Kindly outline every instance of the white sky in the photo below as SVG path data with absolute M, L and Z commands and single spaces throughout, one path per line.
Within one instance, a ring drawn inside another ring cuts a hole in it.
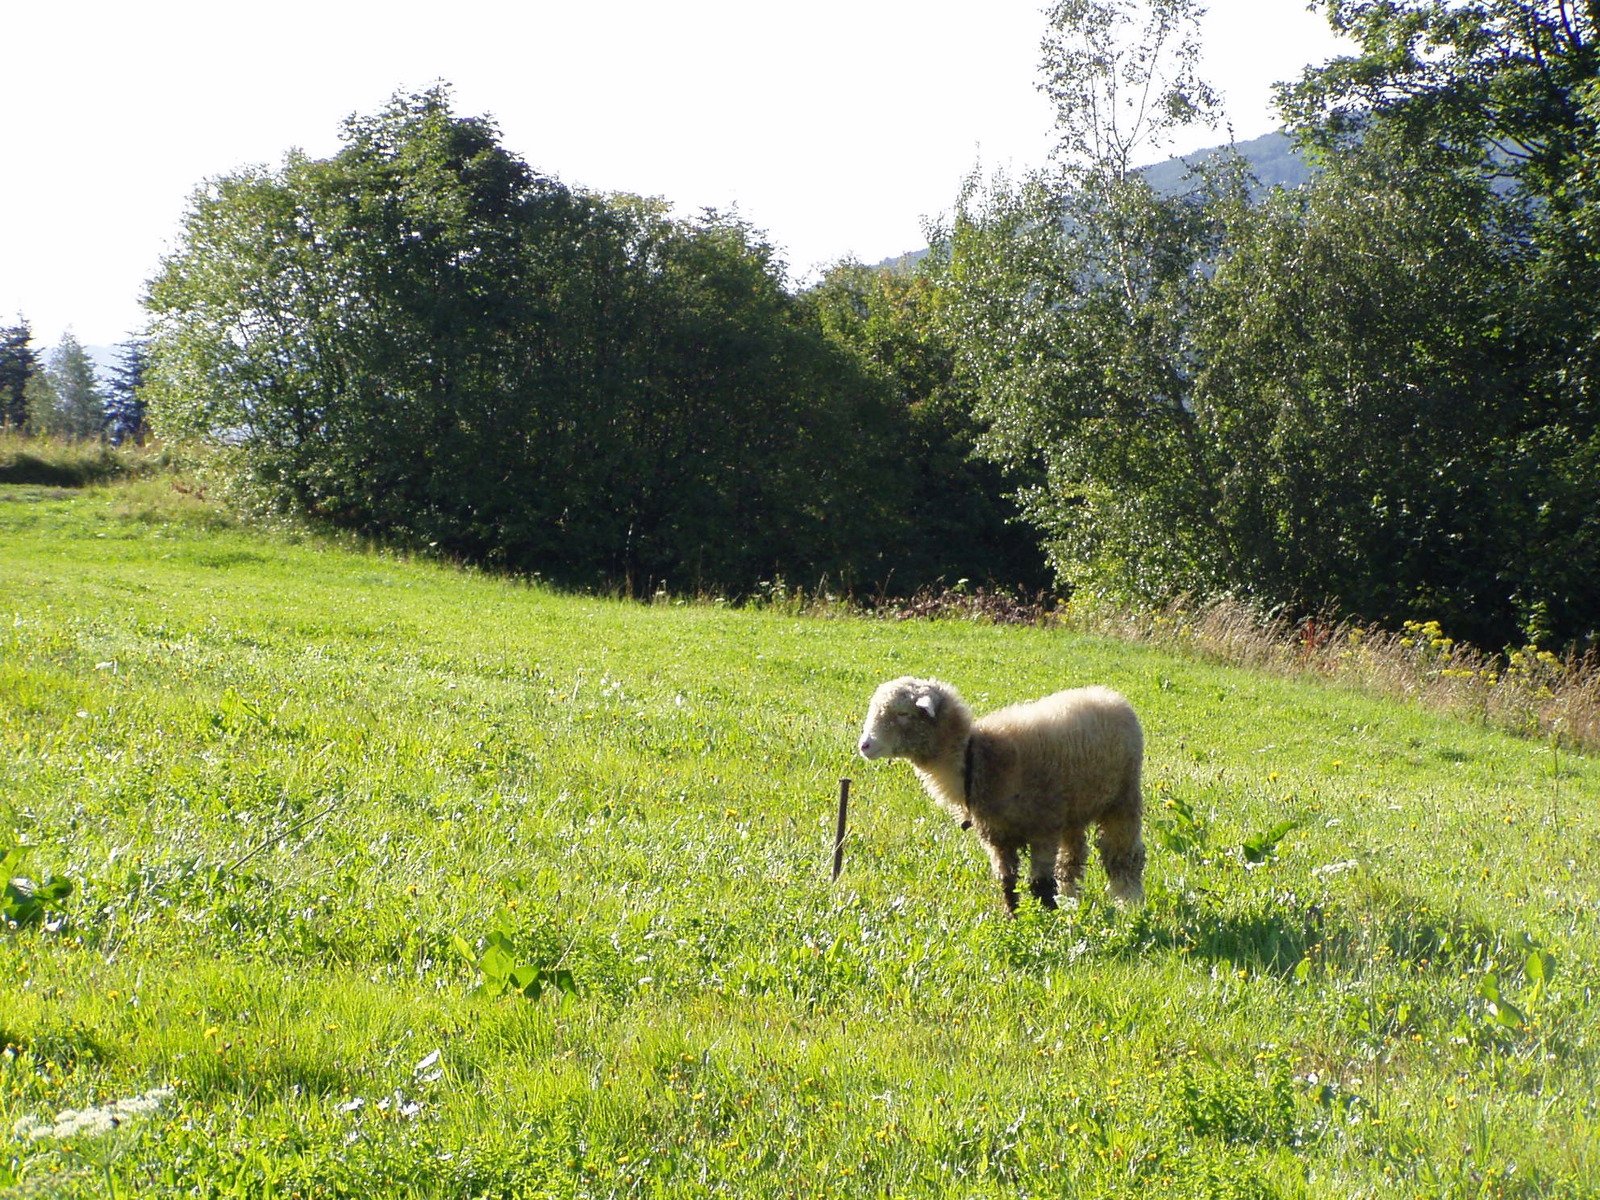
M 1050 106 L 1036 89 L 1044 0 L 817 0 L 801 5 L 762 0 L 457 0 L 423 5 L 412 0 L 281 0 L 248 6 L 232 0 L 12 0 L 5 18 L 0 108 L 8 117 L 0 178 L 0 325 L 25 315 L 41 348 L 70 328 L 84 344 L 113 345 L 141 326 L 140 292 L 174 241 L 188 197 L 199 182 L 249 164 L 278 164 L 291 146 L 319 156 L 335 153 L 344 116 L 378 111 L 392 94 L 449 80 L 459 115 L 492 115 L 507 149 L 572 187 L 663 196 L 687 214 L 704 207 L 733 208 L 768 234 L 800 280 L 848 254 L 870 263 L 923 246 L 922 218 L 947 211 L 970 170 L 1043 165 L 1050 145 Z M 1235 137 L 1245 140 L 1275 128 L 1269 86 L 1337 53 L 1338 43 L 1301 0 L 1213 0 L 1205 31 L 1209 79 L 1224 92 Z

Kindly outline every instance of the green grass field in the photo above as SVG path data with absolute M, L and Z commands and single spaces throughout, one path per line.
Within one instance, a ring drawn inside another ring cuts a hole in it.
M 1062 631 L 586 599 L 294 536 L 241 530 L 157 477 L 100 490 L 0 487 L 0 848 L 12 886 L 0 949 L 0 1189 L 24 1196 L 1580 1196 L 1600 1194 L 1600 767 L 1545 744 L 1320 684 L 1268 677 Z M 906 671 L 948 678 L 979 708 L 1100 681 L 1131 697 L 1147 724 L 1148 906 L 1131 914 L 1109 906 L 1097 864 L 1077 910 L 1004 919 L 979 846 L 922 796 L 905 764 L 861 763 L 852 751 L 871 688 Z M 855 778 L 844 877 L 828 881 L 837 780 Z

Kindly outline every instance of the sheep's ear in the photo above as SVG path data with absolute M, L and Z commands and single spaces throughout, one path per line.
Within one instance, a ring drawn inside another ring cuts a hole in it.
M 937 719 L 938 713 L 938 694 L 929 692 L 918 696 L 915 702 L 915 707 L 922 711 L 931 719 Z

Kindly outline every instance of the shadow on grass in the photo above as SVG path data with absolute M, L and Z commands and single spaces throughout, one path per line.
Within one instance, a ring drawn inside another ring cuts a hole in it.
M 1360 974 L 1376 959 L 1408 965 L 1420 971 L 1454 974 L 1464 969 L 1481 969 L 1525 951 L 1513 934 L 1459 914 L 1432 912 L 1428 898 L 1384 889 L 1351 900 L 1300 896 L 1287 891 L 1242 898 L 1202 892 L 1173 896 L 1133 916 L 1117 947 L 1124 955 L 1169 950 L 1255 972 L 1288 978 L 1309 955 L 1339 971 Z
M 76 441 L 29 437 L 10 432 L 0 433 L 0 485 L 17 485 L 51 488 L 78 488 L 145 473 L 158 459 L 156 452 L 133 446 L 115 447 L 100 441 Z

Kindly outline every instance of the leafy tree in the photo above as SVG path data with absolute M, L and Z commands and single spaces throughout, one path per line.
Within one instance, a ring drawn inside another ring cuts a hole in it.
M 0 428 L 23 429 L 27 422 L 27 384 L 40 368 L 38 353 L 31 347 L 32 335 L 27 321 L 19 316 L 17 324 L 0 329 Z
M 1054 6 L 1045 47 L 1044 83 L 1059 108 L 1060 168 L 1017 184 L 969 185 L 946 235 L 947 326 L 985 431 L 979 446 L 1019 480 L 1022 509 L 1043 535 L 1051 565 L 1065 583 L 1140 599 L 1222 586 L 1231 573 L 1227 542 L 1214 535 L 1218 466 L 1198 427 L 1191 397 L 1194 366 L 1190 315 L 1220 248 L 1227 214 L 1242 202 L 1243 180 L 1226 155 L 1192 188 L 1178 195 L 1159 196 L 1131 167 L 1183 124 L 1208 118 L 1215 98 L 1195 74 L 1198 8 L 1181 0 L 1159 0 L 1145 9 L 1117 0 L 1074 0 Z
M 500 146 L 490 122 L 452 115 L 443 87 L 346 122 L 343 149 L 327 161 L 291 155 L 280 170 L 246 172 L 211 182 L 193 199 L 181 245 L 149 288 L 155 335 L 147 390 L 161 431 L 223 443 L 270 501 L 361 530 L 483 561 L 577 581 L 743 587 L 781 572 L 851 578 L 873 568 L 873 548 L 895 544 L 864 536 L 885 505 L 870 485 L 881 456 L 882 403 L 850 361 L 828 343 L 782 286 L 782 265 L 753 229 L 715 213 L 684 222 L 637 198 L 584 196 L 539 175 Z
M 1484 417 L 1471 432 L 1469 456 L 1485 462 L 1492 495 L 1462 507 L 1490 549 L 1477 569 L 1486 582 L 1474 606 L 1482 636 L 1531 637 L 1569 643 L 1600 639 L 1600 502 L 1588 480 L 1600 458 L 1600 226 L 1594 215 L 1600 164 L 1600 8 L 1567 0 L 1481 0 L 1477 2 L 1336 0 L 1324 6 L 1333 24 L 1356 40 L 1357 53 L 1310 72 L 1284 96 L 1305 137 L 1337 160 L 1360 161 L 1351 151 L 1359 142 L 1397 162 L 1434 162 L 1439 187 L 1453 189 L 1452 177 L 1470 175 L 1494 185 L 1492 237 L 1507 267 L 1484 286 L 1492 300 L 1479 327 L 1459 330 L 1457 359 L 1465 364 L 1492 342 L 1497 369 L 1486 378 L 1463 377 L 1456 405 Z
M 58 394 L 50 372 L 46 369 L 41 369 L 29 376 L 25 384 L 24 397 L 27 415 L 23 429 L 31 435 L 48 435 L 54 432 L 52 423 L 55 419 L 58 403 Z
M 1577 0 L 1319 0 L 1333 28 L 1355 42 L 1357 52 L 1308 71 L 1298 83 L 1282 90 L 1288 116 L 1325 147 L 1347 145 L 1375 125 L 1383 126 L 1413 145 L 1431 144 L 1476 157 L 1541 196 L 1555 201 L 1570 195 L 1573 165 L 1592 154 L 1596 130 L 1593 96 L 1600 69 L 1600 9 Z
M 1038 589 L 1047 581 L 1036 537 L 1022 522 L 1000 469 L 975 453 L 980 427 L 971 412 L 971 400 L 958 381 L 954 345 L 942 326 L 940 312 L 947 300 L 936 278 L 936 262 L 924 269 L 872 268 L 851 261 L 836 265 L 803 297 L 828 338 L 852 357 L 891 398 L 900 481 L 894 486 L 903 510 L 916 515 L 902 534 L 894 583 L 907 590 L 968 580 L 1011 588 Z
M 1253 206 L 1237 167 L 1199 173 L 1188 194 L 1157 198 L 1128 167 L 1144 112 L 1175 121 L 1205 109 L 1204 89 L 1177 87 L 1171 102 L 1127 109 L 1119 98 L 1161 95 L 1192 55 L 1164 70 L 1153 56 L 1095 50 L 1127 43 L 1104 33 L 1133 9 L 1074 4 L 1047 47 L 1046 81 L 1062 107 L 1063 167 L 1056 175 L 967 193 L 949 237 L 950 328 L 987 430 L 980 444 L 1004 465 L 1036 465 L 1042 481 L 1021 495 L 1064 580 L 1138 600 L 1230 592 L 1291 609 L 1333 609 L 1371 619 L 1434 618 L 1489 646 L 1524 637 L 1573 644 L 1600 637 L 1600 502 L 1591 482 L 1600 456 L 1595 360 L 1600 351 L 1600 255 L 1596 255 L 1593 16 L 1555 3 L 1336 2 L 1328 7 L 1362 53 L 1310 74 L 1286 96 L 1323 168 L 1311 185 Z M 1179 20 L 1176 33 L 1143 38 L 1145 47 L 1191 46 Z M 1165 29 L 1158 3 L 1149 28 Z
M 235 445 L 252 478 L 277 502 L 371 532 L 442 546 L 471 557 L 524 562 L 549 558 L 564 526 L 588 521 L 588 505 L 572 503 L 615 459 L 603 437 L 581 445 L 576 427 L 586 414 L 607 430 L 600 397 L 612 367 L 601 344 L 568 335 L 574 322 L 604 317 L 609 269 L 622 263 L 620 239 L 602 208 L 535 174 L 499 146 L 487 121 L 453 117 L 441 88 L 345 123 L 345 149 L 328 161 L 291 155 L 280 172 L 254 171 L 218 180 L 195 196 L 182 246 L 151 286 L 149 303 L 156 317 L 150 377 L 153 416 L 174 437 L 203 436 Z
M 1522 467 L 1507 451 L 1516 435 L 1527 377 L 1502 316 L 1528 257 L 1516 234 L 1517 215 L 1449 151 L 1401 157 L 1373 140 L 1350 152 L 1305 190 L 1277 194 L 1238 220 L 1195 323 L 1199 364 L 1192 401 L 1205 439 L 1224 451 L 1215 521 L 1228 539 L 1237 574 L 1229 584 L 1271 603 L 1350 611 L 1395 625 L 1405 618 L 1439 619 L 1459 634 L 1498 644 L 1517 633 L 1503 574 L 1521 554 L 1506 538 L 1524 517 Z
M 1130 178 L 1141 158 L 1163 144 L 1175 131 L 1196 124 L 1213 125 L 1221 108 L 1219 97 L 1199 73 L 1198 23 L 1205 10 L 1199 0 L 1057 0 L 1048 9 L 1048 31 L 1044 39 L 1041 87 L 1056 106 L 1057 155 L 1081 178 L 1118 182 Z
M 658 207 L 630 200 L 628 212 L 635 279 L 625 354 L 636 389 L 627 402 L 629 470 L 612 485 L 609 507 L 628 520 L 621 574 L 633 581 L 669 578 L 692 587 L 787 576 L 813 580 L 828 572 L 845 581 L 875 573 L 875 556 L 860 536 L 869 516 L 891 502 L 875 494 L 873 464 L 883 456 L 884 404 L 857 367 L 829 344 L 783 286 L 782 269 L 768 243 L 737 218 L 711 212 L 689 222 L 667 220 Z
M 1600 378 L 1600 224 L 1595 216 L 1596 183 L 1600 170 L 1600 6 L 1577 0 L 1321 0 L 1331 24 L 1356 43 L 1356 53 L 1311 70 L 1281 94 L 1286 111 L 1304 137 L 1326 151 L 1346 148 L 1377 130 L 1392 145 L 1444 147 L 1488 177 L 1511 183 L 1507 201 L 1521 201 L 1530 218 L 1528 236 L 1541 252 L 1529 265 L 1547 302 L 1535 321 L 1559 340 L 1564 385 L 1594 397 Z

